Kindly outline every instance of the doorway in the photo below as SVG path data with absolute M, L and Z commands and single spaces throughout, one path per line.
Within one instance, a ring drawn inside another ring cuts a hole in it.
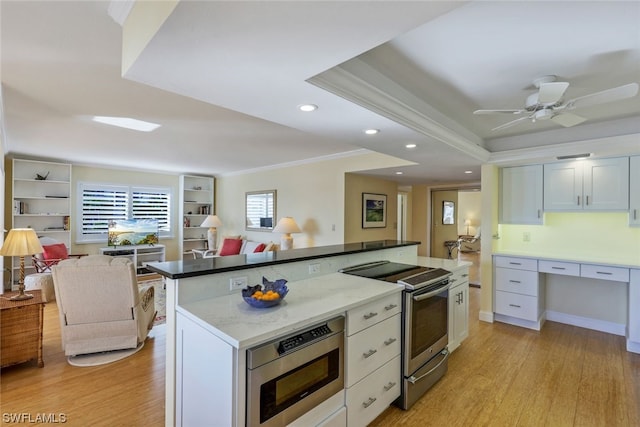
M 438 258 L 449 258 L 450 253 L 453 257 L 457 256 L 457 250 L 451 246 L 454 245 L 445 242 L 456 242 L 458 239 L 458 223 L 457 219 L 458 195 L 458 190 L 438 190 L 431 193 L 432 202 L 431 225 L 431 256 Z

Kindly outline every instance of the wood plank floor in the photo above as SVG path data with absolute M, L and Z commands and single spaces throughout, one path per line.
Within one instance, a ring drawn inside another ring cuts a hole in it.
M 499 323 L 491 324 L 478 321 L 480 289 L 470 288 L 470 336 L 451 356 L 448 373 L 408 412 L 391 407 L 373 422 L 371 426 L 425 426 L 432 425 L 467 426 L 640 426 L 640 355 L 625 352 L 625 338 L 547 321 L 541 333 Z M 100 367 L 79 368 L 68 365 L 60 347 L 60 334 L 56 304 L 47 304 L 45 311 L 44 368 L 38 368 L 32 363 L 2 369 L 0 406 L 2 414 L 65 414 L 67 426 L 164 426 L 164 365 L 165 335 L 162 327 L 155 327 L 142 350 L 127 359 Z

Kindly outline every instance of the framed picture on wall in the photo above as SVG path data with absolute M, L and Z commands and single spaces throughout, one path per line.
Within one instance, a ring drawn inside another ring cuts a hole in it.
M 455 224 L 455 205 L 453 201 L 443 201 L 443 210 L 442 221 L 443 225 L 451 225 Z
M 384 194 L 362 193 L 362 228 L 382 228 L 386 227 L 387 196 Z

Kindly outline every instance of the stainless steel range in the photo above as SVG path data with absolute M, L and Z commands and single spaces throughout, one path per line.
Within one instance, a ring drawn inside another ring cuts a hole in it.
M 348 274 L 402 284 L 406 287 L 403 292 L 402 349 L 402 364 L 403 384 L 401 396 L 395 403 L 404 410 L 408 409 L 434 384 L 445 374 L 448 368 L 448 290 L 450 286 L 449 278 L 453 273 L 440 268 L 433 268 L 383 261 L 379 261 L 345 268 L 341 272 Z

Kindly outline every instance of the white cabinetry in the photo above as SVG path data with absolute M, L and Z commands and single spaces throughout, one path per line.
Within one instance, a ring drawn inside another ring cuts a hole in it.
M 530 166 L 509 167 L 500 169 L 500 215 L 499 222 L 503 224 L 542 224 L 543 220 L 543 165 L 528 165 Z
M 346 389 L 347 423 L 348 427 L 365 426 L 371 422 L 395 400 L 400 396 L 401 372 L 400 360 L 401 342 L 401 292 L 394 295 L 383 298 L 347 312 L 346 366 L 345 385 Z
M 544 277 L 538 273 L 538 261 L 533 259 L 498 256 L 494 256 L 494 263 L 495 317 L 496 320 L 540 331 L 543 321 L 544 301 Z
M 39 236 L 48 236 L 66 245 L 69 251 L 71 245 L 69 225 L 71 206 L 71 164 L 66 164 L 28 160 L 14 159 L 12 166 L 12 228 L 33 228 Z M 18 282 L 19 258 L 14 257 L 12 268 L 12 282 Z M 30 258 L 25 257 L 25 274 L 30 274 L 34 272 Z M 47 179 L 37 179 L 38 175 Z
M 180 244 L 180 251 L 183 255 L 183 258 L 192 258 L 192 249 L 203 250 L 207 249 L 207 228 L 200 226 L 207 216 L 214 213 L 214 178 L 208 177 L 185 175 L 180 176 L 180 193 L 179 216 L 183 222 L 181 229 Z
M 549 164 L 544 164 L 544 210 L 549 211 L 602 210 L 629 210 L 629 157 L 604 159 L 582 160 Z
M 146 245 L 124 246 L 100 248 L 100 253 L 106 255 L 118 257 L 124 257 L 130 259 L 134 264 L 139 279 L 143 279 L 145 275 L 154 274 L 146 268 L 146 264 L 150 262 L 161 262 L 165 261 L 165 245 L 155 244 L 157 245 Z
M 629 169 L 630 177 L 629 182 L 630 186 L 629 191 L 629 225 L 640 226 L 640 156 L 630 157 L 630 171 Z
M 454 271 L 450 280 L 451 284 L 449 291 L 448 338 L 448 348 L 450 352 L 456 349 L 468 335 L 468 330 L 469 304 L 468 295 L 469 291 L 468 268 L 466 268 Z
M 627 350 L 637 353 L 640 353 L 640 269 L 630 269 L 630 277 L 628 303 L 628 325 Z

